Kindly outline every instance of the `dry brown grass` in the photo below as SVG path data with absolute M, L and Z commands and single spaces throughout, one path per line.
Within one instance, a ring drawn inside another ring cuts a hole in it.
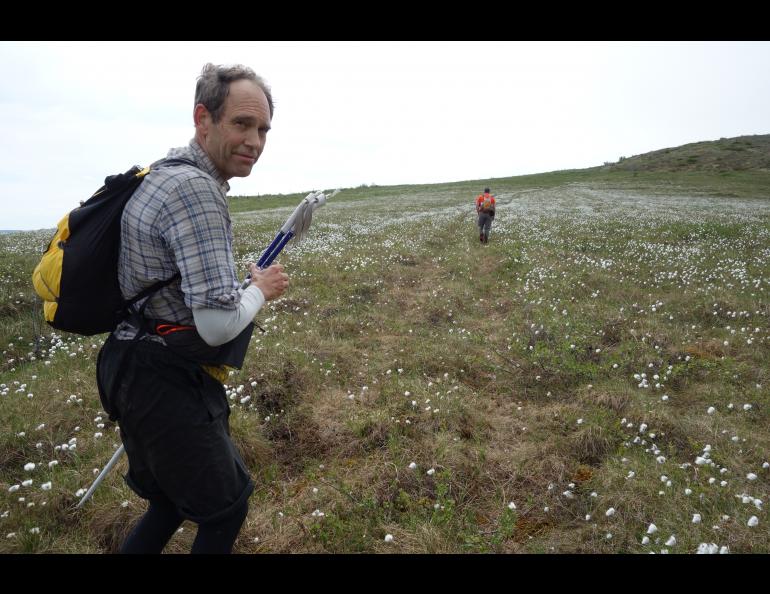
M 610 432 L 602 426 L 593 425 L 589 425 L 576 433 L 569 438 L 567 448 L 574 458 L 582 464 L 587 464 L 597 466 L 601 464 L 609 455 L 614 454 L 617 450 L 620 442 L 616 435 Z
M 725 349 L 723 344 L 717 340 L 709 340 L 707 341 L 700 341 L 699 343 L 690 345 L 685 345 L 682 350 L 688 355 L 705 360 L 719 360 L 725 353 Z

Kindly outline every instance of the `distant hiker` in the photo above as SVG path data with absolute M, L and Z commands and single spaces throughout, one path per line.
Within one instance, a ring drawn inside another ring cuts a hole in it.
M 480 232 L 480 243 L 488 243 L 490 228 L 495 215 L 495 208 L 496 204 L 495 197 L 491 194 L 489 188 L 485 188 L 483 193 L 477 197 L 475 203 L 478 216 L 478 225 Z
M 102 404 L 112 420 L 118 421 L 129 464 L 126 482 L 141 497 L 149 500 L 149 508 L 123 544 L 120 553 L 160 553 L 185 519 L 199 524 L 192 553 L 230 553 L 248 511 L 248 499 L 255 486 L 231 437 L 228 420 L 230 409 L 222 382 L 227 373 L 219 362 L 245 356 L 254 316 L 265 302 L 279 297 L 288 286 L 288 277 L 278 263 L 262 271 L 251 264 L 251 285 L 239 292 L 242 276 L 234 264 L 232 227 L 226 194 L 231 177 L 247 177 L 264 149 L 273 114 L 273 103 L 269 86 L 248 67 L 205 64 L 196 83 L 194 114 L 195 136 L 186 147 L 170 149 L 167 164 L 158 160 L 125 206 L 121 221 L 121 244 L 118 268 L 119 285 L 126 298 L 158 282 L 179 275 L 175 281 L 146 298 L 142 312 L 121 323 L 105 342 L 97 361 L 97 380 Z

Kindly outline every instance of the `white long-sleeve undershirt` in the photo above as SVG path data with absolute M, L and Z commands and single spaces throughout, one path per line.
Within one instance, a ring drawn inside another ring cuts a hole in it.
M 209 346 L 219 346 L 237 337 L 251 321 L 264 304 L 265 300 L 263 293 L 257 286 L 252 284 L 242 292 L 238 308 L 231 310 L 204 308 L 193 308 L 193 317 L 198 333 Z

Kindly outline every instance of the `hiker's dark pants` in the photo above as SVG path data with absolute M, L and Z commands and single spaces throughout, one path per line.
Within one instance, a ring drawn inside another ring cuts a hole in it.
M 481 233 L 483 233 L 486 238 L 488 238 L 493 218 L 491 214 L 483 212 L 479 212 L 478 219 L 478 225 Z
M 184 520 L 175 505 L 168 500 L 156 499 L 151 502 L 148 510 L 142 517 L 120 549 L 120 554 L 160 554 L 165 546 Z M 229 554 L 248 511 L 248 505 L 245 500 L 242 505 L 230 515 L 216 521 L 200 524 L 192 547 L 191 554 Z
M 210 376 L 197 364 L 180 357 L 161 344 L 150 341 L 119 341 L 111 334 L 99 354 L 97 362 L 97 380 L 102 405 L 112 420 L 119 422 L 121 437 L 130 463 L 125 481 L 137 494 L 151 502 L 150 509 L 137 528 L 141 530 L 144 520 L 148 520 L 148 531 L 169 532 L 166 542 L 184 518 L 198 523 L 205 534 L 205 526 L 217 526 L 220 533 L 231 533 L 230 548 L 245 517 L 248 498 L 254 486 L 243 461 L 230 437 L 228 419 L 230 410 L 222 384 Z M 237 522 L 237 530 L 221 528 L 225 524 Z M 173 507 L 180 521 L 170 513 Z

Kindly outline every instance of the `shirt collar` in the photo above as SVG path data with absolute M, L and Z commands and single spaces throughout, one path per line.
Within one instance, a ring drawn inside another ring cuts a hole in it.
M 172 148 L 168 151 L 167 158 L 181 157 L 193 161 L 198 168 L 213 178 L 219 185 L 221 190 L 225 195 L 230 189 L 230 185 L 221 175 L 211 159 L 193 137 L 187 147 Z
M 223 178 L 208 155 L 197 142 L 194 138 L 190 140 L 189 147 L 193 154 L 195 160 L 201 169 L 207 173 L 219 183 L 225 194 L 230 188 L 229 183 Z

